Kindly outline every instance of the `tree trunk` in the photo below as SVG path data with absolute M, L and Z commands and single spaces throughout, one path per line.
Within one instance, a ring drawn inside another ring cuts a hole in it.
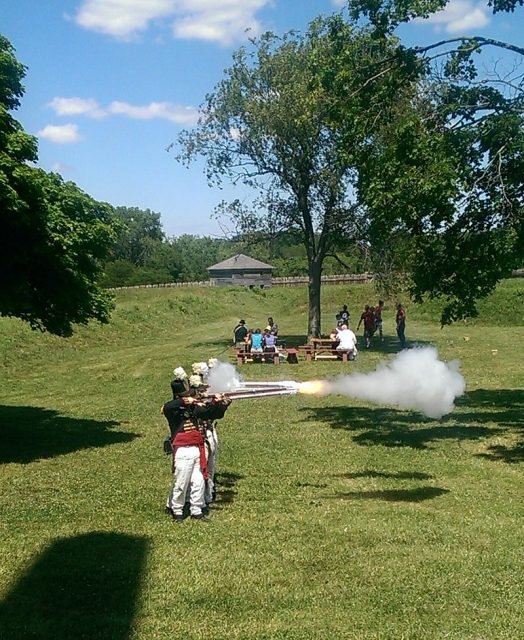
M 309 303 L 308 326 L 308 337 L 320 337 L 321 333 L 321 282 L 322 262 L 314 260 L 309 263 L 309 278 L 308 289 Z

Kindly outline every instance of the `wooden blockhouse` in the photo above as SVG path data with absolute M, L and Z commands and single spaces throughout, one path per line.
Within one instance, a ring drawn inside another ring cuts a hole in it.
M 208 270 L 211 284 L 217 286 L 243 286 L 251 288 L 270 288 L 272 283 L 272 266 L 252 258 L 243 254 L 238 254 L 228 259 L 209 267 Z

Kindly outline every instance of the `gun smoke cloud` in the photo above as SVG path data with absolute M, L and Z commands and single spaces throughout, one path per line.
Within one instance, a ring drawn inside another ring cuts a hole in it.
M 465 392 L 465 381 L 459 370 L 459 361 L 444 362 L 438 359 L 438 351 L 431 346 L 401 351 L 392 361 L 380 363 L 374 372 L 366 373 L 356 373 L 325 380 L 316 380 L 300 383 L 293 381 L 266 383 L 246 383 L 231 364 L 221 363 L 212 369 L 209 377 L 210 391 L 216 393 L 228 393 L 252 387 L 257 384 L 261 386 L 270 385 L 287 391 L 289 395 L 297 393 L 317 396 L 340 395 L 368 401 L 378 405 L 395 405 L 403 409 L 415 410 L 430 418 L 439 419 L 453 411 L 455 399 Z

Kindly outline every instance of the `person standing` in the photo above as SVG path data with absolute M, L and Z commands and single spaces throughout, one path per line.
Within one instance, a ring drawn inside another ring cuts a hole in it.
M 190 513 L 192 518 L 198 520 L 205 519 L 202 510 L 205 505 L 205 481 L 208 475 L 204 438 L 199 427 L 199 420 L 206 417 L 206 406 L 190 395 L 189 387 L 186 379 L 176 379 L 171 382 L 173 394 L 173 399 L 165 403 L 161 410 L 168 422 L 171 436 L 171 444 L 173 455 L 173 469 L 174 479 L 172 488 L 167 499 L 166 510 L 178 524 L 183 521 L 183 511 L 186 500 L 186 496 L 189 492 Z
M 384 341 L 383 336 L 383 327 L 382 312 L 384 305 L 384 301 L 379 299 L 378 305 L 375 309 L 375 330 L 379 332 L 379 336 L 382 343 Z
M 345 325 L 349 326 L 350 314 L 347 305 L 343 305 L 342 309 L 340 310 L 336 316 L 337 322 L 339 326 L 344 325 Z
M 364 336 L 365 344 L 366 348 L 369 348 L 371 343 L 371 337 L 373 336 L 375 325 L 375 321 L 374 312 L 369 305 L 365 305 L 364 311 L 361 315 L 357 327 L 357 332 L 363 322 L 364 327 Z
M 405 335 L 406 317 L 406 313 L 404 308 L 402 304 L 398 302 L 397 306 L 396 321 L 396 325 L 397 335 L 399 339 L 400 343 L 401 349 L 405 349 L 407 345 Z
M 225 413 L 231 402 L 230 398 L 221 394 L 207 395 L 207 386 L 202 376 L 197 373 L 189 377 L 189 384 L 192 395 L 205 403 L 206 407 L 205 417 L 199 418 L 199 424 L 204 437 L 208 471 L 208 475 L 205 485 L 204 500 L 207 508 L 215 499 L 216 494 L 215 485 L 215 478 L 217 465 L 219 444 L 218 435 L 216 424 L 217 420 L 223 418 Z M 198 366 L 199 363 L 194 363 Z

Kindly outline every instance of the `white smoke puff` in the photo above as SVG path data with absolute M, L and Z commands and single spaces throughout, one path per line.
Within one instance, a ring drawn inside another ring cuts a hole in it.
M 242 379 L 236 369 L 232 364 L 219 361 L 217 364 L 210 369 L 207 381 L 209 385 L 208 393 L 224 393 L 234 391 L 240 387 L 242 383 Z
M 329 392 L 367 400 L 377 404 L 396 405 L 402 408 L 416 410 L 431 418 L 439 419 L 453 410 L 455 398 L 462 395 L 465 390 L 465 381 L 459 370 L 459 365 L 457 361 L 446 363 L 439 360 L 437 350 L 431 346 L 402 351 L 395 359 L 388 363 L 381 363 L 374 372 L 367 374 L 357 374 L 341 377 L 329 383 Z

